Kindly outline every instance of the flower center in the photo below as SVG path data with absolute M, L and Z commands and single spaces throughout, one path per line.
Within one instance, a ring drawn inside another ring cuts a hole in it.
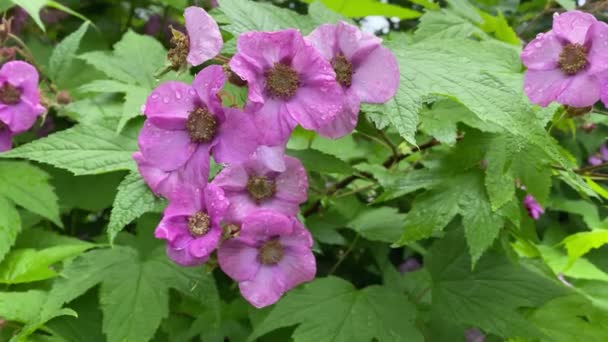
M 183 33 L 177 30 L 170 26 L 172 33 L 172 37 L 170 41 L 173 46 L 169 51 L 167 55 L 168 59 L 171 63 L 171 68 L 176 71 L 181 69 L 183 66 L 187 65 L 187 58 L 189 51 L 189 38 Z
M 339 54 L 330 62 L 336 74 L 336 79 L 343 87 L 347 87 L 351 86 L 352 82 L 353 70 L 353 66 L 343 54 Z
M 278 239 L 272 239 L 264 244 L 259 251 L 258 258 L 260 262 L 264 265 L 274 265 L 278 263 L 283 259 L 284 255 L 284 247 L 280 243 Z
M 0 88 L 0 102 L 1 102 L 8 105 L 14 105 L 20 102 L 21 98 L 21 91 L 17 88 L 8 83 L 6 83 L 1 87 Z
M 299 85 L 299 74 L 289 66 L 281 63 L 276 63 L 266 74 L 266 89 L 272 96 L 284 99 L 288 99 L 295 95 Z
M 190 113 L 187 120 L 186 127 L 192 141 L 198 143 L 205 143 L 211 141 L 216 135 L 218 123 L 214 116 L 205 108 L 201 108 L 199 107 Z
M 259 202 L 266 199 L 273 197 L 276 192 L 276 184 L 274 180 L 271 180 L 264 176 L 251 176 L 248 181 L 246 186 L 247 190 L 252 198 Z
M 204 212 L 200 211 L 188 218 L 188 229 L 193 237 L 200 237 L 206 234 L 210 230 L 211 226 L 210 218 L 208 214 Z
M 236 237 L 240 235 L 240 232 L 241 228 L 238 224 L 230 223 L 223 226 L 223 230 L 224 236 L 226 239 Z
M 583 45 L 577 44 L 567 44 L 563 49 L 559 57 L 559 66 L 561 70 L 565 73 L 569 75 L 573 75 L 577 73 L 586 67 L 587 63 L 587 49 Z

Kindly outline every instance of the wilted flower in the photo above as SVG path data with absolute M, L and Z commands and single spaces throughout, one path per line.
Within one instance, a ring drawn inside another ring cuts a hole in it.
M 211 66 L 204 69 L 196 76 L 192 86 L 184 83 L 171 81 L 162 84 L 153 91 L 146 101 L 144 112 L 147 118 L 138 140 L 140 151 L 134 155 L 142 175 L 152 190 L 159 194 L 170 197 L 172 189 L 178 184 L 182 183 L 201 188 L 207 183 L 209 167 L 209 156 L 211 152 L 218 163 L 231 163 L 243 161 L 257 148 L 256 132 L 255 127 L 249 116 L 237 109 L 228 108 L 224 110 L 217 95 L 227 79 L 221 66 Z
M 269 209 L 288 215 L 296 215 L 299 209 L 299 204 L 307 200 L 308 181 L 306 171 L 298 159 L 283 155 L 282 148 L 272 148 L 262 145 L 249 160 L 240 164 L 232 164 L 223 169 L 215 178 L 212 183 L 223 189 L 231 204 L 226 219 L 233 222 L 240 222 L 250 213 L 260 208 Z
M 188 266 L 196 265 L 206 262 L 209 256 L 218 246 L 222 233 L 220 223 L 228 207 L 228 201 L 223 195 L 222 191 L 211 185 L 207 185 L 204 190 L 187 187 L 182 188 L 170 202 L 165 211 L 162 219 L 155 231 L 155 238 L 167 240 L 166 250 L 169 257 L 178 264 Z
M 172 30 L 173 34 L 172 42 L 175 46 L 169 53 L 169 58 L 172 62 L 174 68 L 178 68 L 188 63 L 194 66 L 200 65 L 216 56 L 222 50 L 223 42 L 219 28 L 217 24 L 214 20 L 204 9 L 194 6 L 186 8 L 184 12 L 185 24 L 187 35 L 175 29 Z
M 267 210 L 261 210 L 253 213 L 246 218 L 242 224 L 240 236 L 224 241 L 218 251 L 218 258 L 220 266 L 225 273 L 238 282 L 241 293 L 246 300 L 258 309 L 275 303 L 285 292 L 302 283 L 313 279 L 316 272 L 316 262 L 311 249 L 313 241 L 311 235 L 297 219 Z
M 38 83 L 39 77 L 38 73 L 34 67 L 26 62 L 18 61 L 12 61 L 3 65 L 0 70 L 0 150 L 4 151 L 10 149 L 10 140 L 12 135 L 23 132 L 31 128 L 39 115 L 43 113 L 45 109 L 40 103 L 40 95 L 38 89 Z
M 256 123 L 262 134 L 262 143 L 273 145 L 281 144 L 286 141 L 294 127 L 299 124 L 308 129 L 316 130 L 330 122 L 343 109 L 344 101 L 343 91 L 337 82 L 335 73 L 329 62 L 324 59 L 315 48 L 305 41 L 299 32 L 292 29 L 274 32 L 248 32 L 241 35 L 237 42 L 237 53 L 229 63 L 231 70 L 248 83 L 249 88 L 248 99 L 248 109 L 254 113 Z
M 528 69 L 525 75 L 525 83 L 524 90 L 532 102 L 542 106 L 546 106 L 553 101 L 573 107 L 584 107 L 591 106 L 600 99 L 600 92 L 601 74 L 608 69 L 608 61 L 605 57 L 608 53 L 608 25 L 595 19 L 592 15 L 578 11 L 570 11 L 554 17 L 552 30 L 544 34 L 540 34 L 524 48 L 521 57 L 524 64 Z
M 529 216 L 535 220 L 538 220 L 543 213 L 544 215 L 544 210 L 541 206 L 535 199 L 532 195 L 528 194 L 527 194 L 524 199 L 523 203 L 525 207 L 528 212 Z
M 336 75 L 337 80 L 344 90 L 347 106 L 336 117 L 331 123 L 320 128 L 319 132 L 323 135 L 333 138 L 337 138 L 352 132 L 357 123 L 360 102 L 373 103 L 384 103 L 394 96 L 399 84 L 399 68 L 396 60 L 391 51 L 381 45 L 382 40 L 374 35 L 363 32 L 353 25 L 340 21 L 337 25 L 329 24 L 321 25 L 305 38 L 331 63 Z

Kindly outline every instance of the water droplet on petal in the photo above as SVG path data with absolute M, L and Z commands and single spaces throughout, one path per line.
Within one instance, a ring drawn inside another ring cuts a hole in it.
M 153 93 L 151 97 L 153 100 L 157 100 L 159 98 L 159 94 L 157 93 Z
M 146 105 L 144 103 L 140 108 L 141 113 L 144 113 L 146 109 Z
M 163 103 L 168 104 L 170 100 L 168 97 L 164 97 L 163 99 Z
M 176 100 L 177 98 L 178 100 L 182 98 L 182 96 L 181 92 L 177 91 L 175 93 Z
M 553 14 L 553 18 L 555 18 L 559 16 L 559 12 L 554 12 Z

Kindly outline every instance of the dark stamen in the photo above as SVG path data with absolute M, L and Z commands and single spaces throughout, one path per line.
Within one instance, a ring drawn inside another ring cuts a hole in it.
M 171 62 L 171 68 L 176 71 L 179 70 L 187 65 L 187 58 L 189 51 L 189 40 L 188 36 L 170 26 L 172 33 L 172 37 L 170 41 L 173 46 L 169 51 L 167 56 L 169 61 Z
M 17 88 L 8 83 L 6 83 L 1 87 L 0 88 L 0 102 L 1 102 L 8 105 L 14 105 L 20 102 L 21 98 L 21 91 Z
M 299 85 L 299 76 L 297 72 L 289 66 L 277 62 L 266 74 L 266 90 L 274 97 L 285 99 L 288 99 L 295 95 Z
M 276 184 L 274 180 L 271 180 L 264 176 L 251 176 L 248 181 L 246 186 L 247 190 L 252 198 L 258 202 L 262 201 L 269 198 L 273 197 L 276 192 Z
M 186 124 L 186 128 L 192 141 L 198 143 L 205 143 L 211 141 L 215 136 L 217 132 L 217 128 L 218 124 L 216 118 L 206 109 L 200 107 L 190 113 Z
M 573 75 L 577 73 L 583 69 L 587 66 L 587 49 L 583 45 L 577 44 L 567 44 L 563 49 L 559 57 L 559 66 L 561 70 L 565 73 L 569 75 Z
M 284 247 L 280 243 L 278 239 L 274 239 L 267 242 L 260 248 L 258 256 L 259 261 L 264 265 L 274 265 L 278 263 L 283 259 L 284 255 Z
M 208 214 L 204 212 L 200 211 L 188 218 L 188 229 L 193 237 L 200 237 L 204 235 L 209 231 L 211 227 L 210 218 Z
M 330 62 L 336 74 L 336 79 L 342 86 L 347 87 L 351 86 L 352 82 L 353 70 L 353 66 L 343 54 L 339 54 Z

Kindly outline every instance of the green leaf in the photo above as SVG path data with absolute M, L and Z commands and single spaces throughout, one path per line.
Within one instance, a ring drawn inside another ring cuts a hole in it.
M 548 337 L 545 341 L 563 342 L 580 341 L 591 341 L 600 342 L 605 341 L 608 334 L 608 313 L 602 311 L 594 307 L 590 301 L 581 296 L 573 295 L 554 299 L 533 312 L 528 319 L 533 324 L 537 327 Z
M 40 15 L 41 8 L 46 4 L 47 0 L 9 0 L 16 5 L 22 7 L 30 16 L 39 27 L 45 32 L 45 27 L 41 20 Z
M 47 293 L 39 290 L 31 290 L 23 292 L 0 292 L 0 316 L 9 321 L 14 321 L 24 323 L 28 322 L 36 317 L 43 303 L 46 301 Z
M 464 18 L 453 11 L 448 9 L 442 9 L 439 11 L 430 11 L 424 14 L 420 19 L 420 23 L 417 28 L 414 36 L 414 40 L 418 41 L 429 38 L 439 39 L 460 38 L 479 37 L 489 39 L 488 35 L 470 20 Z
M 329 23 L 336 23 L 339 21 L 344 21 L 353 24 L 351 20 L 342 15 L 338 14 L 327 7 L 320 1 L 313 1 L 309 6 L 308 10 L 308 14 L 318 25 Z
M 252 341 L 275 329 L 297 325 L 292 337 L 296 341 L 309 342 L 341 341 L 368 342 L 372 340 L 385 341 L 423 341 L 423 337 L 414 324 L 416 313 L 415 306 L 409 302 L 406 296 L 389 288 L 378 286 L 371 286 L 358 291 L 353 285 L 339 278 L 330 277 L 317 279 L 301 288 L 289 292 L 282 300 L 278 302 L 270 313 L 255 329 L 247 341 Z
M 399 213 L 397 209 L 389 207 L 382 207 L 378 208 L 373 208 L 362 212 L 346 225 L 357 232 L 362 236 L 369 240 L 393 243 L 398 240 L 402 232 L 402 228 L 405 214 Z
M 485 255 L 479 260 L 473 272 L 467 253 L 462 230 L 454 230 L 433 245 L 425 262 L 432 276 L 432 312 L 439 317 L 469 326 L 474 326 L 505 338 L 517 336 L 540 337 L 540 332 L 531 326 L 517 310 L 526 307 L 537 307 L 552 299 L 568 293 L 563 286 L 522 265 L 514 264 L 503 255 L 492 252 Z
M 131 155 L 137 150 L 136 129 L 126 130 L 119 135 L 115 133 L 116 124 L 108 120 L 94 123 L 85 122 L 66 130 L 55 133 L 45 138 L 39 139 L 2 154 L 2 158 L 23 158 L 49 164 L 70 171 L 76 175 L 87 175 L 103 173 L 121 170 L 132 170 L 136 167 Z
M 374 0 L 321 0 L 319 1 L 330 9 L 347 17 L 354 18 L 366 17 L 372 15 L 376 16 L 397 17 L 401 19 L 412 19 L 421 16 L 420 12 L 406 8 L 391 4 L 389 4 Z M 312 2 L 312 0 L 308 0 L 307 2 Z
M 10 249 L 14 244 L 21 229 L 21 220 L 18 212 L 12 203 L 0 195 L 0 262 L 2 261 Z
M 569 260 L 568 256 L 561 251 L 551 247 L 542 245 L 535 246 L 546 265 L 549 266 L 556 275 L 560 273 L 567 277 L 579 279 L 595 280 L 608 281 L 608 274 L 600 269 L 588 260 L 582 257 L 577 259 L 572 263 Z
M 74 61 L 82 39 L 88 29 L 89 23 L 85 22 L 78 30 L 72 33 L 61 41 L 54 49 L 49 60 L 49 77 L 57 83 L 61 83 L 61 81 L 70 76 L 68 72 Z
M 589 229 L 608 229 L 608 220 L 601 220 L 598 211 L 598 207 L 591 202 L 586 200 L 570 200 L 559 197 L 552 197 L 547 207 L 553 210 L 557 210 L 579 215 L 580 215 Z
M 4 196 L 20 206 L 34 213 L 49 219 L 61 228 L 63 225 L 59 217 L 59 213 L 58 200 L 53 188 L 49 183 L 49 176 L 44 172 L 36 167 L 24 162 L 0 161 L 0 195 Z
M 293 11 L 268 4 L 243 0 L 218 0 L 220 9 L 231 20 L 231 24 L 225 27 L 226 30 L 236 35 L 249 31 L 272 31 L 290 28 L 299 28 L 305 35 L 314 29 L 315 24 L 311 18 L 307 16 L 300 15 Z
M 608 243 L 608 230 L 595 230 L 590 232 L 582 232 L 570 235 L 562 241 L 568 253 L 570 265 L 571 264 L 583 255 L 587 254 L 590 250 L 599 248 Z
M 135 172 L 128 175 L 121 183 L 118 187 L 118 192 L 115 199 L 110 218 L 110 222 L 108 228 L 108 238 L 111 243 L 116 236 L 125 226 L 145 213 L 153 210 L 158 205 L 159 201 L 146 185 L 140 174 Z
M 153 89 L 157 82 L 154 76 L 159 69 L 163 67 L 165 60 L 166 51 L 160 42 L 151 37 L 137 34 L 132 31 L 128 31 L 119 42 L 114 45 L 114 49 L 112 53 L 108 53 L 99 51 L 90 52 L 80 55 L 86 62 L 106 74 L 109 78 L 129 84 L 134 84 Z
M 55 282 L 47 300 L 37 318 L 23 328 L 20 337 L 28 336 L 48 320 L 50 313 L 55 312 L 66 303 L 81 295 L 101 281 L 100 296 L 101 309 L 103 313 L 103 331 L 109 341 L 148 341 L 152 338 L 160 323 L 169 314 L 169 289 L 174 288 L 187 295 L 206 302 L 210 305 L 219 305 L 219 300 L 212 277 L 205 275 L 200 268 L 185 268 L 174 264 L 166 256 L 164 246 L 154 239 L 148 230 L 135 240 L 130 234 L 122 236 L 127 244 L 108 249 L 99 249 L 86 253 L 64 268 L 62 273 L 63 277 Z
M 556 0 L 557 3 L 567 10 L 574 10 L 576 7 L 576 1 L 572 0 Z
M 0 283 L 7 284 L 14 284 L 38 281 L 55 277 L 58 273 L 51 266 L 69 258 L 79 255 L 84 251 L 96 246 L 92 244 L 80 244 L 76 245 L 64 245 L 37 250 L 35 249 L 13 249 L 0 264 Z
M 307 149 L 305 150 L 288 150 L 287 154 L 299 159 L 307 170 L 308 171 L 328 173 L 350 174 L 355 170 L 347 163 L 333 156 L 314 149 Z

